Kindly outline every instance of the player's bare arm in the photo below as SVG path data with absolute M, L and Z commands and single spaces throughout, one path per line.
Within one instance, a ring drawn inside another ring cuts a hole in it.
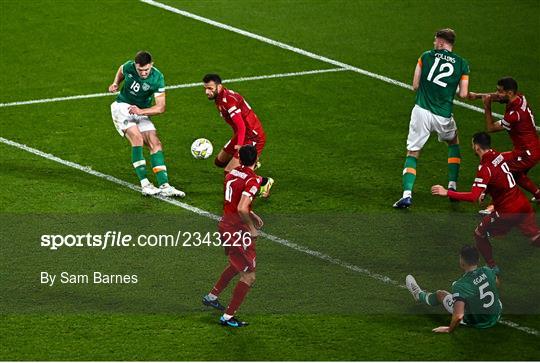
M 419 88 L 420 82 L 422 68 L 420 60 L 416 66 L 413 78 L 413 84 L 412 86 L 415 91 Z
M 129 107 L 129 111 L 131 114 L 138 115 L 152 116 L 161 114 L 165 112 L 166 108 L 166 99 L 165 92 L 155 97 L 155 104 L 149 108 L 141 109 L 137 106 L 133 105 Z
M 484 111 L 486 127 L 487 132 L 496 132 L 504 130 L 504 129 L 501 122 L 499 121 L 495 121 L 493 118 L 492 113 L 491 102 L 492 104 L 492 99 L 491 95 L 484 95 L 482 98 L 484 105 Z
M 245 195 L 242 195 L 241 199 L 238 205 L 238 212 L 243 222 L 247 226 L 252 237 L 258 237 L 258 231 L 253 222 L 251 218 L 250 208 L 251 202 L 251 198 Z
M 124 80 L 124 74 L 123 76 L 122 66 L 120 66 L 116 74 L 112 84 L 110 85 L 108 90 L 112 93 L 117 92 L 119 88 L 119 84 Z
M 459 85 L 459 89 L 458 96 L 463 99 L 469 99 L 469 76 L 467 75 L 463 75 L 460 80 Z
M 440 185 L 435 185 L 431 187 L 431 191 L 432 195 L 441 196 L 441 197 L 445 197 L 449 194 L 448 193 L 447 189 Z
M 454 311 L 452 315 L 452 319 L 450 325 L 448 326 L 441 326 L 433 329 L 433 332 L 440 333 L 450 333 L 452 332 L 458 327 L 464 316 L 465 304 L 463 301 L 456 301 L 454 305 Z
M 250 215 L 256 228 L 260 230 L 263 227 L 264 223 L 262 219 L 256 214 L 252 211 L 251 211 Z

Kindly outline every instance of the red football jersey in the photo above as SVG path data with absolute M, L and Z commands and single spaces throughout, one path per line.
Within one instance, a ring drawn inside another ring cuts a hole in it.
M 505 111 L 504 117 L 501 121 L 502 125 L 509 133 L 515 150 L 523 151 L 527 150 L 532 153 L 535 153 L 540 150 L 540 144 L 532 112 L 528 105 L 527 101 L 524 95 L 518 94 L 516 99 L 508 104 Z
M 216 106 L 222 118 L 232 127 L 234 132 L 237 136 L 239 145 L 243 145 L 246 139 L 246 138 L 253 137 L 264 134 L 261 122 L 248 104 L 241 95 L 224 87 L 215 100 Z
M 474 183 L 470 192 L 460 192 L 448 191 L 448 196 L 453 199 L 469 201 L 473 202 L 478 201 L 483 192 L 491 195 L 496 211 L 504 213 L 516 213 L 524 211 L 529 211 L 530 206 L 529 202 L 521 190 L 516 186 L 516 182 L 505 161 L 503 155 L 493 150 L 489 150 L 482 157 Z
M 235 226 L 244 225 L 238 213 L 238 206 L 243 194 L 252 200 L 255 198 L 260 188 L 262 177 L 259 177 L 251 168 L 240 166 L 231 171 L 226 177 L 224 182 L 225 186 L 224 199 L 223 216 L 220 222 L 222 225 L 231 226 Z

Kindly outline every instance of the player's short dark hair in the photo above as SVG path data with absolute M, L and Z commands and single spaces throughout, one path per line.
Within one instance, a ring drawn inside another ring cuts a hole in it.
M 152 57 L 150 53 L 146 51 L 139 51 L 135 56 L 134 61 L 135 59 L 135 63 L 141 66 L 144 66 L 148 64 L 152 63 Z
M 204 83 L 208 83 L 212 81 L 217 85 L 222 83 L 221 77 L 217 74 L 207 74 L 203 77 L 203 81 Z
M 516 80 L 511 77 L 504 77 L 500 79 L 499 79 L 497 83 L 497 85 L 502 87 L 504 91 L 512 91 L 516 93 L 518 89 L 518 85 Z
M 464 262 L 471 266 L 476 265 L 479 263 L 479 252 L 476 247 L 468 245 L 466 245 L 462 247 L 460 251 L 460 255 Z
M 446 29 L 441 29 L 437 31 L 436 32 L 434 37 L 439 38 L 443 39 L 449 43 L 453 45 L 455 42 L 456 35 L 454 30 L 449 28 L 444 28 Z
M 245 145 L 240 148 L 239 153 L 240 161 L 242 165 L 247 166 L 252 166 L 256 163 L 257 157 L 257 151 L 254 145 Z
M 485 132 L 478 132 L 473 135 L 473 144 L 479 145 L 482 149 L 486 150 L 491 148 L 491 138 L 489 134 Z

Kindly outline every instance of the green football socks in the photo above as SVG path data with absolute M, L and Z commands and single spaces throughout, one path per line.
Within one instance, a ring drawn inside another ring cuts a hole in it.
M 139 179 L 142 182 L 147 179 L 146 162 L 143 155 L 143 150 L 142 146 L 136 146 L 132 147 L 132 164 Z
M 451 188 L 456 189 L 458 179 L 461 159 L 460 148 L 459 144 L 448 145 L 448 182 L 449 180 L 448 187 Z
M 439 305 L 439 303 L 435 294 L 422 291 L 419 294 L 419 300 L 431 306 L 435 306 Z
M 411 156 L 407 156 L 405 162 L 403 172 L 402 182 L 403 188 L 403 197 L 410 197 L 411 195 L 414 184 L 416 177 L 417 158 Z
M 162 184 L 168 183 L 168 179 L 167 168 L 165 164 L 163 151 L 161 150 L 151 155 L 151 159 L 152 169 L 156 177 L 159 186 L 164 185 Z

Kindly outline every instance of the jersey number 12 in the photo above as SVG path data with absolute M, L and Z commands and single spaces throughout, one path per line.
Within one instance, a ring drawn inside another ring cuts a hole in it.
M 447 77 L 452 75 L 454 71 L 454 66 L 450 63 L 442 63 L 439 68 L 439 73 L 433 78 L 435 71 L 438 66 L 440 62 L 440 58 L 435 58 L 434 64 L 431 68 L 427 77 L 427 80 L 432 82 L 444 88 L 444 87 L 448 86 L 446 82 L 441 81 L 442 78 Z

